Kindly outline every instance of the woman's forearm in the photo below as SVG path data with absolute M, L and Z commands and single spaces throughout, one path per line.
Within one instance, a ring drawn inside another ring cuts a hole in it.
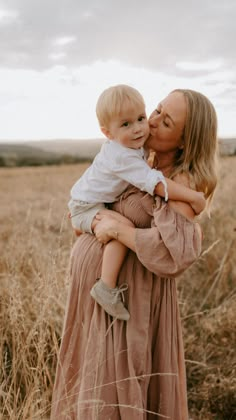
M 136 229 L 135 228 L 116 221 L 115 221 L 110 224 L 109 230 L 106 232 L 110 235 L 109 236 L 117 240 L 123 244 L 127 247 L 135 252 L 135 233 Z
M 193 190 L 183 185 L 177 183 L 177 182 L 170 180 L 172 179 L 165 178 L 165 180 L 167 184 L 169 199 L 174 200 L 186 202 L 190 203 L 195 200 L 196 196 L 197 196 L 196 191 Z M 161 181 L 156 185 L 155 189 L 155 193 L 161 197 L 165 197 L 165 191 L 164 186 Z
M 196 191 L 184 185 L 167 178 L 165 179 L 167 185 L 168 195 L 170 200 L 177 201 L 181 201 L 188 204 L 192 207 L 196 214 L 200 213 L 205 209 L 206 201 L 202 193 Z M 165 189 L 163 183 L 159 182 L 155 188 L 155 193 L 161 197 L 165 197 Z
M 135 252 L 135 233 L 136 229 L 133 227 L 128 226 L 118 222 L 115 227 L 114 234 L 114 239 L 116 239 L 127 247 Z

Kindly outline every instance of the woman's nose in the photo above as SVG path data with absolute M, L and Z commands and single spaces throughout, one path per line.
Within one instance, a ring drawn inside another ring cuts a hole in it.
M 155 128 L 158 126 L 159 120 L 159 115 L 154 115 L 150 117 L 149 120 L 149 126 Z

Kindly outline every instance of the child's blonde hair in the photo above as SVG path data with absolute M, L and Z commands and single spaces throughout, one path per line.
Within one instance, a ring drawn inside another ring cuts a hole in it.
M 217 118 L 215 109 L 213 105 L 207 97 L 200 93 L 192 90 L 182 89 L 177 89 L 172 92 L 179 92 L 183 94 L 185 98 L 187 106 L 187 111 L 185 127 L 182 137 L 183 141 L 183 148 L 179 149 L 177 153 L 174 165 L 174 171 L 172 177 L 180 173 L 186 173 L 190 175 L 190 184 L 192 182 L 197 190 L 204 192 L 205 196 L 208 200 L 208 207 L 212 199 L 217 183 L 217 164 L 218 152 L 217 129 Z
M 134 88 L 130 86 L 121 84 L 120 85 L 112 86 L 102 92 L 98 99 L 96 107 L 96 112 L 100 127 L 109 128 L 110 123 L 113 118 L 118 116 L 124 106 L 132 104 L 130 105 L 134 106 L 141 105 L 145 107 L 144 100 L 141 94 Z

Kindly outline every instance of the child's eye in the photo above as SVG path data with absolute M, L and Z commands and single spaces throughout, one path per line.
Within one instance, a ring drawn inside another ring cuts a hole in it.
M 161 111 L 157 109 L 156 110 L 157 114 L 159 115 Z
M 146 118 L 144 116 L 140 116 L 138 119 L 139 122 L 144 120 Z
M 122 126 L 127 127 L 129 126 L 129 122 L 124 122 L 122 125 Z
M 169 127 L 169 123 L 168 125 L 164 120 L 163 122 L 164 126 Z

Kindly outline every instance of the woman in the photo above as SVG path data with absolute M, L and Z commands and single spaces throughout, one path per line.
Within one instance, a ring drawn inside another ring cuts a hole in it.
M 131 187 L 121 197 L 119 202 L 114 203 L 113 208 L 127 217 L 135 224 L 136 228 L 126 226 L 107 216 L 100 216 L 95 229 L 98 240 L 93 235 L 85 234 L 80 236 L 72 251 L 71 266 L 72 281 L 67 307 L 52 404 L 52 419 L 117 420 L 149 420 L 159 418 L 188 420 L 184 355 L 180 320 L 177 299 L 175 277 L 192 264 L 201 253 L 201 233 L 198 224 L 193 221 L 193 212 L 187 204 L 173 202 L 166 203 L 158 197 L 154 203 L 153 198 Z M 191 90 L 177 90 L 170 93 L 150 116 L 150 136 L 146 146 L 155 152 L 154 166 L 161 170 L 167 176 L 203 192 L 210 202 L 216 185 L 215 167 L 217 122 L 214 108 L 205 96 Z M 96 278 L 100 278 L 103 245 L 108 239 L 116 238 L 130 249 L 119 276 L 119 284 L 128 282 L 128 292 L 124 293 L 131 317 L 127 323 L 110 318 L 91 298 L 89 292 Z

